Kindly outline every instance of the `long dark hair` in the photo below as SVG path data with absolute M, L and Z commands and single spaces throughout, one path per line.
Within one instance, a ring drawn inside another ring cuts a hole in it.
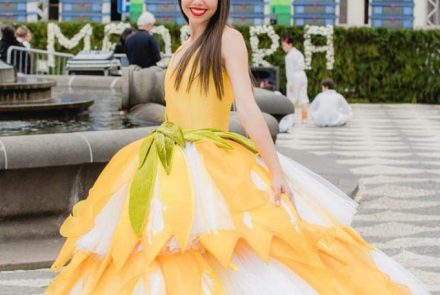
M 133 30 L 132 28 L 125 28 L 121 34 L 120 37 L 120 42 L 122 46 L 125 46 L 125 42 L 129 35 L 130 36 L 132 34 Z
M 1 35 L 3 40 L 6 41 L 11 41 L 16 40 L 15 34 L 15 30 L 12 26 L 8 25 L 6 25 L 1 28 Z
M 206 28 L 202 35 L 187 49 L 182 57 L 180 62 L 176 69 L 177 73 L 175 81 L 175 88 L 179 89 L 185 69 L 186 69 L 191 58 L 194 57 L 194 62 L 192 66 L 186 91 L 189 91 L 191 84 L 198 78 L 200 79 L 201 87 L 206 95 L 209 89 L 209 84 L 211 73 L 213 78 L 217 95 L 220 99 L 224 93 L 224 86 L 222 76 L 221 46 L 223 30 L 227 24 L 230 6 L 230 0 L 218 0 L 217 9 L 215 13 L 210 19 Z M 183 11 L 182 7 L 181 0 L 178 0 L 181 12 L 187 23 L 190 21 Z

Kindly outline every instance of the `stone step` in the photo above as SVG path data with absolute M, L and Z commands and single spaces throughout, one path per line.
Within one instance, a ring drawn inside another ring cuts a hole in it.
M 62 215 L 50 215 L 46 216 L 23 218 L 18 218 L 11 220 L 4 220 L 0 221 L 0 243 L 3 242 L 16 240 L 31 239 L 50 238 L 59 237 L 59 229 L 66 216 Z
M 55 258 L 62 246 L 64 239 L 60 238 L 45 238 L 43 239 L 39 239 L 19 240 L 8 242 L 0 243 L 0 271 L 13 270 L 19 269 L 24 270 L 46 268 L 50 267 Z

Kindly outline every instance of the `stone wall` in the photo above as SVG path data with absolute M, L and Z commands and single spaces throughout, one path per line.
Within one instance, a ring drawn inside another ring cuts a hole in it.
M 111 158 L 116 151 L 127 144 L 143 137 L 150 133 L 154 128 L 146 128 L 106 131 L 98 131 L 75 133 L 0 137 L 0 239 L 8 239 L 24 237 L 30 235 L 45 236 L 56 235 L 60 223 L 69 212 L 77 201 L 86 197 L 88 191 L 105 165 Z M 29 228 L 29 226 L 35 227 L 41 221 L 41 228 Z

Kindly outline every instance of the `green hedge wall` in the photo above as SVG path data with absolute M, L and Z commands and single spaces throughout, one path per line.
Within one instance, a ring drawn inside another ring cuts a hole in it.
M 331 71 L 325 70 L 325 54 L 313 54 L 313 69 L 307 72 L 309 83 L 309 95 L 312 99 L 320 90 L 320 82 L 327 77 L 333 78 L 337 84 L 337 89 L 351 101 L 358 101 L 379 103 L 383 102 L 434 103 L 440 103 L 440 30 L 396 30 L 365 28 L 348 28 L 336 27 L 334 39 L 335 53 L 335 68 Z M 43 22 L 25 24 L 33 31 L 34 37 L 32 43 L 34 48 L 46 49 L 47 23 Z M 303 27 L 295 27 L 275 26 L 275 30 L 281 37 L 287 34 L 293 34 L 296 38 L 298 48 L 303 52 Z M 280 48 L 275 54 L 266 59 L 280 68 L 281 90 L 285 91 L 284 54 Z M 104 24 L 92 23 L 94 34 L 91 41 L 93 50 L 101 48 L 104 31 Z M 64 22 L 59 24 L 63 33 L 70 37 L 76 34 L 85 23 Z M 179 25 L 167 24 L 172 36 L 172 50 L 176 49 L 180 41 Z M 249 40 L 249 29 L 244 25 L 236 28 L 242 32 L 246 40 Z M 261 36 L 260 46 L 268 46 L 269 39 Z M 56 51 L 69 51 L 56 44 Z M 81 49 L 77 47 L 68 52 L 76 53 Z M 113 36 L 115 42 L 119 36 Z

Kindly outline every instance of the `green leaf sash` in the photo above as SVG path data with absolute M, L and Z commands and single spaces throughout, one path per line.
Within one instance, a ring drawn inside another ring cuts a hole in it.
M 210 128 L 202 129 L 193 129 L 183 131 L 175 124 L 166 120 L 163 124 L 144 139 L 141 145 L 139 153 L 139 164 L 134 178 L 131 184 L 129 200 L 129 215 L 131 224 L 136 234 L 140 237 L 145 223 L 154 189 L 159 160 L 167 174 L 171 172 L 171 167 L 173 151 L 176 145 L 184 149 L 186 142 L 196 142 L 202 140 L 207 140 L 211 141 L 220 148 L 232 150 L 233 146 L 230 141 L 236 142 L 254 153 L 258 152 L 253 142 L 249 139 L 239 134 Z

